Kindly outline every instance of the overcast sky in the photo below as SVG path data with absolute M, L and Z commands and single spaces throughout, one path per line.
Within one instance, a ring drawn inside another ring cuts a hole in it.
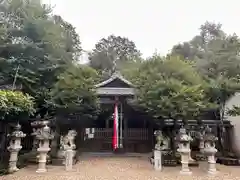
M 127 37 L 135 42 L 138 49 L 142 52 L 144 57 L 152 55 L 156 50 L 163 55 L 169 51 L 173 45 L 183 41 L 189 40 L 199 32 L 200 25 L 207 21 L 219 22 L 223 24 L 223 28 L 227 33 L 231 33 L 235 32 L 240 35 L 239 10 L 240 1 L 236 0 L 152 0 L 71 0 L 43 0 L 43 2 L 48 2 L 55 6 L 54 13 L 60 15 L 66 20 L 71 23 L 76 27 L 81 39 L 83 50 L 91 50 L 98 40 L 111 34 Z

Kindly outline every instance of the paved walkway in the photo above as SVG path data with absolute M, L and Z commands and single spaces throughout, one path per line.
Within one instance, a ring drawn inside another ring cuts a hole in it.
M 74 166 L 74 170 L 71 172 L 66 172 L 62 166 L 48 166 L 48 172 L 44 174 L 38 174 L 35 172 L 38 166 L 29 166 L 12 175 L 0 177 L 0 180 L 216 180 L 240 180 L 240 167 L 230 167 L 218 165 L 217 167 L 220 172 L 217 176 L 208 176 L 206 173 L 207 164 L 205 163 L 200 165 L 200 167 L 196 167 L 192 168 L 193 175 L 189 176 L 183 176 L 179 174 L 180 167 L 168 167 L 164 168 L 162 172 L 158 172 L 154 171 L 147 158 L 143 158 L 123 157 L 100 157 L 102 158 L 94 157 L 89 157 L 82 160 Z

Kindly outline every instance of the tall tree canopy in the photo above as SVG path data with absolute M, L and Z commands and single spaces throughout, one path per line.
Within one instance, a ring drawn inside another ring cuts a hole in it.
M 55 73 L 63 66 L 73 61 L 72 55 L 81 51 L 79 44 L 78 38 L 72 27 L 60 18 L 52 17 L 51 14 L 51 8 L 41 4 L 39 0 L 33 1 L 15 0 L 13 1 L 8 1 L 0 7 L 3 11 L 1 18 L 1 30 L 3 37 L 0 56 L 8 61 L 8 65 L 6 70 L 10 70 L 5 75 L 9 74 L 8 76 L 11 83 L 17 68 L 19 66 L 18 75 L 19 73 L 18 80 L 19 81 L 29 88 L 32 88 L 42 86 L 50 86 L 52 83 L 49 78 L 56 78 Z M 46 75 L 49 79 L 45 79 Z M 75 42 L 70 44 L 70 41 Z
M 122 63 L 128 62 L 131 61 L 135 61 L 139 59 L 141 54 L 140 53 L 140 52 L 136 47 L 135 43 L 127 38 L 119 36 L 110 35 L 109 37 L 101 39 L 95 46 L 95 47 L 91 53 L 89 54 L 90 66 L 98 70 L 103 73 L 110 74 L 114 71 L 116 67 L 119 69 Z
M 98 99 L 96 94 L 94 85 L 98 83 L 98 75 L 96 71 L 90 67 L 83 65 L 72 65 L 63 72 L 58 78 L 58 80 L 51 92 L 52 99 L 57 108 L 58 112 L 69 113 L 77 113 L 83 120 L 84 118 L 93 119 L 97 115 L 98 109 Z
M 208 100 L 205 94 L 204 87 L 204 81 L 199 74 L 195 71 L 193 67 L 190 63 L 182 61 L 176 57 L 172 57 L 168 59 L 163 59 L 159 56 L 155 56 L 145 62 L 143 62 L 139 69 L 133 72 L 132 79 L 133 83 L 137 86 L 138 90 L 137 99 L 137 103 L 158 119 L 166 118 L 179 119 L 190 119 L 198 117 L 199 113 L 203 110 L 209 105 Z
M 201 26 L 199 35 L 196 35 L 191 41 L 180 44 L 174 46 L 172 50 L 172 54 L 179 55 L 184 58 L 195 62 L 195 66 L 196 68 L 209 84 L 209 97 L 211 97 L 211 100 L 221 105 L 222 113 L 225 105 L 226 100 L 236 92 L 240 87 L 239 80 L 240 74 L 240 59 L 239 55 L 240 49 L 240 42 L 239 37 L 235 34 L 231 35 L 227 35 L 222 29 L 222 25 L 209 22 L 207 22 Z
M 55 83 L 59 74 L 64 71 L 66 67 L 74 63 L 78 58 L 81 52 L 80 40 L 73 26 L 65 21 L 60 16 L 54 16 L 50 13 L 52 9 L 49 6 L 42 4 L 40 0 L 29 1 L 23 0 L 14 0 L 10 1 L 4 1 L 0 6 L 1 11 L 0 22 L 0 69 L 0 76 L 1 84 L 12 84 L 17 74 L 16 84 L 21 84 L 23 91 L 28 93 L 36 98 L 38 109 L 42 108 L 44 100 L 37 99 L 44 96 Z

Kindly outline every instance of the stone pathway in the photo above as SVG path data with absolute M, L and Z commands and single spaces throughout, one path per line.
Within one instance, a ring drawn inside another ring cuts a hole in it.
M 208 176 L 205 171 L 206 171 L 207 165 L 206 163 L 200 165 L 200 167 L 195 167 L 191 168 L 194 174 L 190 176 L 183 176 L 179 174 L 180 167 L 168 167 L 164 168 L 162 172 L 156 172 L 150 164 L 148 159 L 144 158 L 110 157 L 106 157 L 96 158 L 91 157 L 83 159 L 79 163 L 75 165 L 72 172 L 66 172 L 62 166 L 48 166 L 48 172 L 44 174 L 39 174 L 35 173 L 37 166 L 29 166 L 25 168 L 14 174 L 6 176 L 0 177 L 0 180 L 216 180 L 240 180 L 240 167 L 230 167 L 219 165 L 217 167 L 220 172 L 215 176 Z

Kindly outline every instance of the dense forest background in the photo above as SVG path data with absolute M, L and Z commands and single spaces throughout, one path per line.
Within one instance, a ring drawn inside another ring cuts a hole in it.
M 0 98 L 0 118 L 9 120 L 28 116 L 34 117 L 38 115 L 45 116 L 54 116 L 58 112 L 77 113 L 86 119 L 94 119 L 100 111 L 98 99 L 95 92 L 94 85 L 110 76 L 113 72 L 118 71 L 136 86 L 137 94 L 135 105 L 147 112 L 156 120 L 164 118 L 181 119 L 189 119 L 198 118 L 201 112 L 211 109 L 220 113 L 221 120 L 224 115 L 225 102 L 239 90 L 240 70 L 240 61 L 239 54 L 240 40 L 236 34 L 228 34 L 222 30 L 221 24 L 206 22 L 200 26 L 199 33 L 191 39 L 173 46 L 171 52 L 165 56 L 155 53 L 150 58 L 144 59 L 133 41 L 127 38 L 112 34 L 99 40 L 89 54 L 89 60 L 87 64 L 82 64 L 79 59 L 84 51 L 81 46 L 81 34 L 77 34 L 74 26 L 66 21 L 61 17 L 52 13 L 52 7 L 42 4 L 40 0 L 21 0 L 7 1 L 3 0 L 0 4 L 0 83 L 1 87 Z M 238 110 L 231 112 L 234 114 Z

